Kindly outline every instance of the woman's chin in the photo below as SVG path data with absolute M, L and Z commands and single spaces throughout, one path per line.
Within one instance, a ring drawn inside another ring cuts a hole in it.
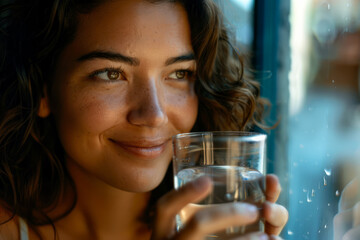
M 143 174 L 139 177 L 135 177 L 133 176 L 123 179 L 118 179 L 118 181 L 113 181 L 109 182 L 107 181 L 108 184 L 120 190 L 128 192 L 141 193 L 149 192 L 153 190 L 160 185 L 160 184 L 164 177 L 162 174 L 158 173 L 156 174 Z
M 161 179 L 158 181 L 156 181 L 152 180 L 145 183 L 132 183 L 128 184 L 125 186 L 120 187 L 121 190 L 129 192 L 138 193 L 144 193 L 149 192 L 155 189 L 160 184 L 161 180 Z

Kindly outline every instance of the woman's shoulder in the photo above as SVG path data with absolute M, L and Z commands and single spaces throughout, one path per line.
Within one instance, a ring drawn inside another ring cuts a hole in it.
M 18 240 L 19 238 L 19 228 L 18 219 L 20 219 L 16 216 L 12 217 L 12 214 L 7 210 L 0 205 L 0 240 Z

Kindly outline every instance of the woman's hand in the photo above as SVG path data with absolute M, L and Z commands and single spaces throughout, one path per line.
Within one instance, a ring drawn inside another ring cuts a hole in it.
M 195 240 L 204 239 L 206 235 L 223 230 L 229 227 L 234 226 L 248 225 L 258 220 L 259 214 L 255 206 L 245 203 L 236 203 L 222 204 L 199 210 L 191 217 L 182 230 L 178 233 L 175 232 L 175 217 L 183 207 L 190 203 L 199 201 L 206 197 L 212 190 L 212 184 L 209 178 L 203 177 L 195 181 L 184 186 L 178 190 L 174 190 L 161 198 L 157 204 L 157 210 L 153 232 L 152 240 L 174 239 L 181 240 Z M 278 234 L 285 225 L 287 218 L 287 211 L 282 207 L 273 203 L 278 198 L 280 191 L 280 187 L 277 178 L 271 175 L 267 177 L 267 187 L 270 188 L 266 192 L 268 202 L 265 205 L 264 213 L 266 221 L 266 232 L 270 234 Z M 259 239 L 269 239 L 265 233 L 255 233 L 238 239 L 254 239 L 255 235 Z M 279 239 L 275 237 L 272 239 Z
M 281 187 L 278 178 L 274 175 L 270 174 L 266 176 L 266 201 L 264 205 L 265 230 L 268 235 L 272 236 L 272 239 L 281 239 L 275 235 L 279 235 L 286 223 L 288 219 L 288 212 L 285 207 L 282 206 L 275 203 L 279 196 L 281 191 Z

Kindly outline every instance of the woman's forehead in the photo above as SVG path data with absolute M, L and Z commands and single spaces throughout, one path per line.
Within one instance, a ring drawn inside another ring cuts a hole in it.
M 81 14 L 79 17 L 78 34 L 85 32 L 88 34 L 92 32 L 111 33 L 122 31 L 129 34 L 132 32 L 139 34 L 146 32 L 155 32 L 155 33 L 167 30 L 179 31 L 186 33 L 188 29 L 187 14 L 182 4 L 170 2 L 152 3 L 142 0 L 123 0 L 121 1 L 108 1 L 102 4 L 87 14 Z
M 193 49 L 191 39 L 190 28 L 186 12 L 182 5 L 177 3 L 164 2 L 154 4 L 147 1 L 131 0 L 123 1 L 110 1 L 105 3 L 94 9 L 89 13 L 80 15 L 77 30 L 73 41 L 65 47 L 59 57 L 57 68 L 63 71 L 70 71 L 80 67 L 79 59 L 97 52 L 105 52 L 114 55 L 121 55 L 129 58 L 136 59 L 140 66 L 146 66 L 153 70 L 164 67 L 169 59 L 193 54 Z
M 146 53 L 147 49 L 151 47 L 156 48 L 160 55 L 162 49 L 166 47 L 171 47 L 174 51 L 187 52 L 192 51 L 191 42 L 190 29 L 186 12 L 181 4 L 169 2 L 153 3 L 141 0 L 125 0 L 123 1 L 109 1 L 101 5 L 94 9 L 89 13 L 80 15 L 76 35 L 71 48 L 78 50 L 86 51 L 95 49 L 105 49 L 115 51 L 121 51 L 122 53 L 130 56 L 141 52 Z

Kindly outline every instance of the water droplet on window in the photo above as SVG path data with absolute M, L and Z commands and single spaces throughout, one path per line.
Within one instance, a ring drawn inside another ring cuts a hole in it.
M 307 193 L 307 189 L 306 189 L 301 190 L 305 193 L 306 191 Z
M 300 199 L 299 204 L 303 204 L 303 201 L 301 200 Z
M 293 235 L 293 232 L 290 230 L 288 230 L 288 235 Z
M 327 186 L 327 182 L 325 176 L 323 177 L 324 185 L 325 186 Z
M 337 195 L 335 196 L 339 196 L 340 194 L 339 190 L 336 190 L 335 194 Z
M 328 10 L 332 9 L 331 8 L 331 4 L 330 6 L 329 2 L 327 8 L 328 6 Z
M 310 194 L 308 192 L 307 197 L 307 202 L 310 202 L 308 203 L 312 202 L 311 197 L 310 199 Z
M 325 230 L 327 227 L 326 223 L 324 226 Z
M 315 190 L 313 188 L 312 191 L 311 196 L 314 197 L 315 195 Z
M 332 83 L 335 83 L 335 80 L 332 80 Z
M 324 169 L 325 174 L 328 176 L 330 176 L 332 174 L 332 170 L 330 169 Z

